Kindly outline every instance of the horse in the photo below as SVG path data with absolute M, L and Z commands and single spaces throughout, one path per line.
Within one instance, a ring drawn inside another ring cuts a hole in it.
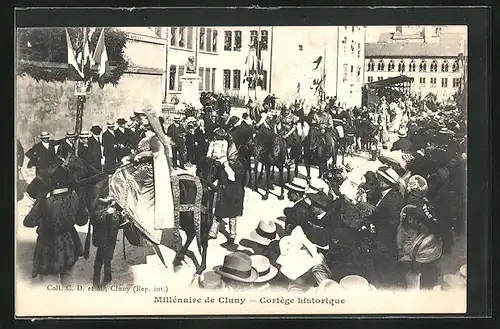
M 257 183 L 258 179 L 257 175 L 258 169 L 257 170 L 259 161 L 265 170 L 266 176 L 265 194 L 262 198 L 262 200 L 267 200 L 271 183 L 271 167 L 273 166 L 278 168 L 279 172 L 279 177 L 281 189 L 281 193 L 278 197 L 279 200 L 284 200 L 284 168 L 286 156 L 286 141 L 282 136 L 273 133 L 269 136 L 264 137 L 263 134 L 258 133 L 254 141 L 250 142 L 253 146 L 253 154 L 255 154 L 255 160 L 254 172 L 255 180 L 253 183 L 253 191 L 257 191 Z
M 326 139 L 316 127 L 311 127 L 308 134 L 304 140 L 303 144 L 304 146 L 304 163 L 306 167 L 307 175 L 307 179 L 309 182 L 311 178 L 310 173 L 310 169 L 312 165 L 317 165 L 319 168 L 319 177 L 321 178 L 327 167 L 327 161 L 330 157 L 334 156 L 327 146 Z M 334 149 L 336 149 L 338 145 L 334 145 Z M 336 153 L 335 151 L 332 153 Z
M 251 182 L 251 175 L 252 171 L 251 166 L 251 160 L 254 155 L 252 146 L 253 141 L 254 127 L 249 125 L 243 120 L 239 125 L 235 125 L 241 120 L 237 117 L 233 116 L 227 120 L 228 131 L 238 151 L 238 159 L 242 164 L 244 168 L 245 182 L 247 181 L 246 177 L 249 177 Z

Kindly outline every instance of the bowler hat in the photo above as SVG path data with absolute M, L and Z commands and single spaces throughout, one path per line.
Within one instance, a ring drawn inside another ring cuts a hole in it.
M 258 278 L 253 282 L 260 283 L 267 282 L 277 276 L 278 270 L 275 266 L 271 265 L 269 259 L 262 255 L 254 255 L 250 257 L 252 262 L 252 266 L 258 271 Z
M 240 252 L 234 252 L 230 254 L 225 256 L 224 260 L 223 265 L 214 267 L 214 272 L 224 277 L 235 281 L 249 283 L 255 282 L 258 277 L 258 273 L 256 269 L 252 266 L 252 262 L 251 258 L 247 254 Z
M 123 118 L 119 118 L 117 121 L 118 124 L 121 125 L 126 124 L 127 121 Z
M 69 138 L 75 137 L 77 136 L 75 132 L 71 131 L 66 133 L 66 137 Z
M 309 200 L 310 200 L 312 205 L 323 210 L 328 210 L 329 202 L 331 200 L 329 200 L 327 195 L 323 193 L 308 193 L 307 196 Z
M 269 220 L 261 220 L 258 225 L 257 228 L 250 233 L 250 238 L 254 241 L 262 245 L 267 246 L 273 240 L 277 239 L 276 229 L 276 225 L 273 221 Z
M 92 133 L 97 135 L 101 133 L 102 132 L 102 128 L 100 126 L 96 125 L 95 125 L 91 127 L 90 132 L 92 132 Z
M 40 139 L 49 138 L 51 137 L 51 134 L 47 133 L 49 132 L 44 131 L 40 133 L 39 137 Z

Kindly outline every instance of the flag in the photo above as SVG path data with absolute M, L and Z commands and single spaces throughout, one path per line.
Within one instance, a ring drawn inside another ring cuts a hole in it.
M 316 59 L 318 60 L 316 60 L 312 63 L 317 65 L 316 66 L 313 70 L 313 71 L 317 69 L 318 69 L 319 66 L 323 58 L 324 57 L 320 56 Z
M 88 29 L 84 27 L 82 53 L 83 69 L 84 78 L 89 79 L 90 76 L 91 58 L 89 46 Z
M 101 77 L 106 73 L 106 69 L 108 61 L 108 56 L 106 47 L 105 43 L 104 28 L 102 30 L 98 41 L 94 52 L 93 61 L 96 65 L 100 65 L 98 70 L 99 74 L 99 77 Z
M 84 76 L 79 67 L 76 60 L 75 53 L 69 34 L 67 29 L 65 29 L 66 33 L 67 47 L 68 56 L 68 60 L 69 76 L 75 78 L 79 80 L 84 78 Z

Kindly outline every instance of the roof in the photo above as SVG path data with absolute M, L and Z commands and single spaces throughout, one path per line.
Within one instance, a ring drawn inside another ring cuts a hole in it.
M 365 47 L 365 57 L 369 58 L 372 57 L 456 57 L 458 54 L 463 52 L 463 45 L 462 41 L 466 38 L 464 36 L 458 33 L 441 33 L 438 43 L 415 43 L 400 41 L 396 41 L 392 39 L 392 33 L 385 33 L 380 36 L 378 43 L 367 43 Z
M 365 86 L 371 89 L 374 89 L 387 86 L 394 85 L 406 82 L 411 82 L 415 79 L 404 75 L 399 75 L 401 76 L 394 77 L 365 84 Z

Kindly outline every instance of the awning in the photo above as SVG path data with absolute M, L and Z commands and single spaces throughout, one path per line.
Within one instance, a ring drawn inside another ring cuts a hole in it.
M 366 83 L 365 86 L 366 87 L 370 89 L 376 89 L 380 88 L 393 86 L 397 86 L 401 84 L 409 82 L 413 82 L 414 78 L 409 77 L 405 75 L 401 75 L 399 76 L 390 78 L 382 80 L 376 81 L 370 83 Z

